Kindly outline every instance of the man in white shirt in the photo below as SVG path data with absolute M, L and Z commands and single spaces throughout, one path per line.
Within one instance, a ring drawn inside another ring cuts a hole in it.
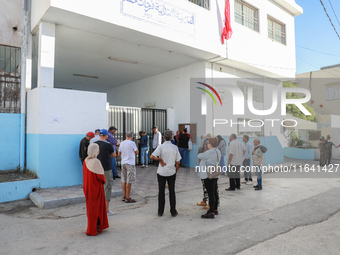
M 123 193 L 123 200 L 121 200 L 127 203 L 132 203 L 136 202 L 135 200 L 130 197 L 131 188 L 132 182 L 135 182 L 136 169 L 135 166 L 135 155 L 138 155 L 139 152 L 136 145 L 132 140 L 133 140 L 133 134 L 130 130 L 126 135 L 126 140 L 125 140 L 120 144 L 119 149 L 118 156 L 122 157 L 121 158 L 121 178 Z
M 164 134 L 164 138 L 165 142 L 159 146 L 152 154 L 150 158 L 160 163 L 158 167 L 157 174 L 158 181 L 159 185 L 158 206 L 158 216 L 162 216 L 164 212 L 165 200 L 165 186 L 167 181 L 168 183 L 169 192 L 170 208 L 170 212 L 173 217 L 176 217 L 178 214 L 176 207 L 175 184 L 176 176 L 180 163 L 181 157 L 177 147 L 170 142 L 173 137 L 173 132 L 167 129 Z
M 240 166 L 241 166 L 243 162 L 243 158 L 245 151 L 245 149 L 241 142 L 240 142 L 236 140 L 237 138 L 236 134 L 231 134 L 230 137 L 230 143 L 228 147 L 228 163 L 229 181 L 230 187 L 225 190 L 229 191 L 233 191 L 236 189 L 240 189 Z

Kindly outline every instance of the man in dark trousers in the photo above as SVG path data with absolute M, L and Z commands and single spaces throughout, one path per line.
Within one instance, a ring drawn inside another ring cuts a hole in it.
M 160 162 L 157 172 L 157 176 L 159 185 L 158 206 L 158 216 L 160 217 L 164 214 L 165 198 L 165 187 L 167 181 L 168 183 L 169 192 L 170 208 L 170 212 L 173 217 L 176 217 L 178 214 L 176 208 L 175 183 L 176 178 L 176 174 L 178 170 L 181 158 L 180 154 L 177 147 L 170 142 L 173 137 L 173 132 L 169 130 L 165 130 L 164 136 L 165 142 L 157 147 L 155 151 L 152 153 L 151 158 L 152 159 Z
M 93 132 L 88 132 L 85 137 L 81 140 L 79 148 L 79 157 L 83 165 L 83 162 L 88 155 L 87 154 L 87 150 L 91 139 L 95 136 Z
M 106 181 L 104 185 L 105 196 L 106 202 L 106 207 L 108 216 L 112 215 L 116 214 L 110 210 L 109 209 L 109 203 L 111 199 L 111 198 L 113 179 L 112 164 L 111 157 L 116 157 L 116 153 L 114 151 L 112 144 L 106 141 L 108 137 L 108 132 L 105 128 L 100 131 L 100 140 L 96 141 L 95 143 L 99 145 L 99 154 L 97 157 L 100 161 L 104 170 L 104 174 Z

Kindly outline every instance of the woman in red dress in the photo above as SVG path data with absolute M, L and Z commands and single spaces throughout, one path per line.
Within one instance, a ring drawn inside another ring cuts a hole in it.
M 106 209 L 105 198 L 105 194 L 103 185 L 106 181 L 104 174 L 104 170 L 102 166 L 100 161 L 96 158 L 99 153 L 99 146 L 95 143 L 89 145 L 88 150 L 88 156 L 85 160 L 83 166 L 83 189 L 86 201 L 87 217 L 88 221 L 86 235 L 96 236 L 98 233 L 102 233 L 102 230 L 109 227 Z

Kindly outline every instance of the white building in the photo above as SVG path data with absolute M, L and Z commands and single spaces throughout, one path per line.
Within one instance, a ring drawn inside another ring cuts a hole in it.
M 107 102 L 111 105 L 135 107 L 144 107 L 149 104 L 159 109 L 168 109 L 167 127 L 177 131 L 179 124 L 200 124 L 200 119 L 191 119 L 190 78 L 199 78 L 218 89 L 217 78 L 232 78 L 236 81 L 233 85 L 237 86 L 243 90 L 247 87 L 253 87 L 256 100 L 253 106 L 259 109 L 269 109 L 272 102 L 266 99 L 271 96 L 271 89 L 281 87 L 279 79 L 295 77 L 295 41 L 294 18 L 302 13 L 302 8 L 296 4 L 294 0 L 278 0 L 248 1 L 230 0 L 232 36 L 225 44 L 221 44 L 221 35 L 224 24 L 224 0 L 187 1 L 183 0 L 104 0 L 95 2 L 87 0 L 33 0 L 27 1 L 29 8 L 27 21 L 23 27 L 28 32 L 22 47 L 25 49 L 26 76 L 23 86 L 27 88 L 27 102 L 26 164 L 29 169 L 38 173 L 41 188 L 80 184 L 82 180 L 81 165 L 77 155 L 78 143 L 87 131 L 109 126 L 106 112 Z M 234 132 L 240 135 L 246 132 L 265 138 L 264 142 L 266 146 L 274 149 L 268 151 L 267 163 L 282 162 L 281 127 L 272 128 L 266 124 L 263 129 L 252 132 L 232 127 L 222 131 L 227 134 Z M 202 125 L 196 125 L 195 135 L 198 143 L 200 135 L 211 131 Z M 197 144 L 194 144 L 194 149 L 190 157 L 190 165 L 196 165 Z M 224 104 L 232 104 L 227 91 L 219 90 L 221 94 L 225 93 Z M 252 118 L 252 114 L 246 113 L 244 119 Z M 229 118 L 239 119 L 230 113 Z

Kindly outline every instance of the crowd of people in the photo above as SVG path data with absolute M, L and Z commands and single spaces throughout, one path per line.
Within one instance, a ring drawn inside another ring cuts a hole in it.
M 133 132 L 127 132 L 125 140 L 120 143 L 114 136 L 117 129 L 113 126 L 108 129 L 98 129 L 94 132 L 88 132 L 85 137 L 81 140 L 79 150 L 79 157 L 83 165 L 83 186 L 86 202 L 88 225 L 86 235 L 96 235 L 108 226 L 108 216 L 116 214 L 109 209 L 109 203 L 111 199 L 112 186 L 114 178 L 121 178 L 123 194 L 122 201 L 126 203 L 136 203 L 135 199 L 131 198 L 131 187 L 136 178 L 136 157 L 139 153 Z M 254 147 L 250 144 L 248 135 L 243 136 L 243 144 L 237 140 L 236 134 L 231 134 L 228 143 L 219 135 L 215 138 L 208 134 L 201 137 L 198 152 L 199 166 L 197 171 L 203 187 L 203 200 L 196 204 L 204 207 L 208 212 L 200 216 L 205 219 L 211 219 L 218 215 L 218 209 L 220 201 L 219 197 L 218 180 L 221 174 L 226 174 L 229 178 L 229 187 L 226 191 L 234 191 L 241 188 L 241 183 L 253 185 L 252 173 L 250 165 L 251 159 L 257 176 L 257 185 L 254 185 L 255 190 L 262 190 L 262 179 L 261 166 L 264 162 L 263 157 L 266 148 L 260 144 L 260 139 L 254 139 Z M 190 136 L 185 129 L 176 133 L 171 130 L 166 130 L 162 136 L 157 126 L 153 126 L 153 138 L 151 142 L 152 152 L 150 158 L 154 162 L 158 164 L 157 177 L 159 189 L 158 200 L 158 217 L 163 216 L 165 204 L 165 188 L 169 189 L 170 212 L 173 217 L 177 217 L 175 186 L 177 172 L 180 166 L 186 167 L 188 148 L 189 150 Z M 142 168 L 148 167 L 149 157 L 149 137 L 144 130 L 139 133 L 141 137 L 138 142 L 140 146 Z M 117 156 L 121 162 L 121 177 L 117 173 Z M 210 167 L 221 168 L 220 172 L 213 173 L 206 170 Z M 244 181 L 241 181 L 241 165 L 244 169 Z M 223 158 L 227 155 L 227 165 Z

